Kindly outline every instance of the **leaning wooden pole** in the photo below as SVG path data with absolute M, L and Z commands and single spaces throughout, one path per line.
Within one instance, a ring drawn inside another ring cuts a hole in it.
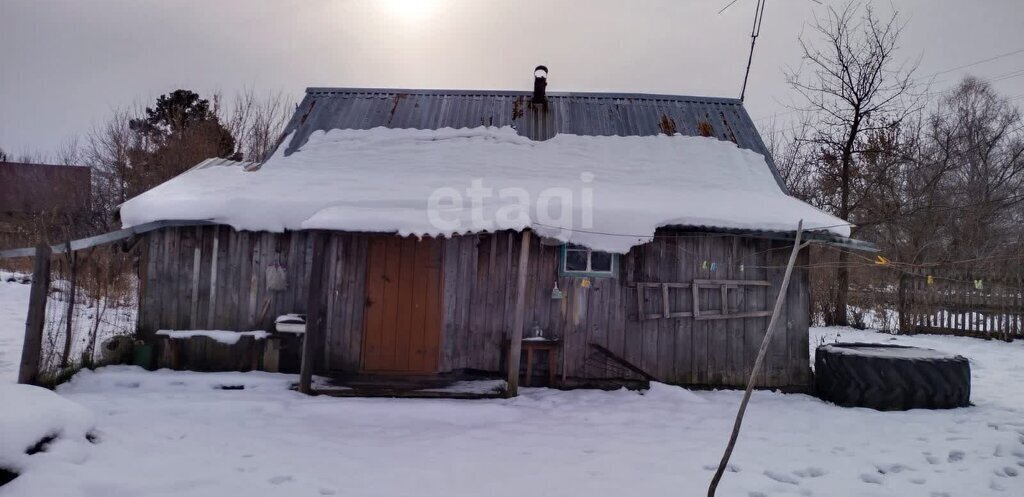
M 49 268 L 51 249 L 49 245 L 41 244 L 36 249 L 34 259 L 33 276 L 31 288 L 28 313 L 18 379 L 18 383 L 25 384 L 37 384 L 38 379 L 46 308 L 49 284 Z
M 761 369 L 770 342 L 776 328 L 779 316 L 784 302 L 793 268 L 801 247 L 802 229 L 802 219 L 798 225 L 793 247 L 779 292 L 773 310 L 766 333 L 761 345 L 748 381 L 747 387 L 736 416 L 733 429 L 728 443 L 718 468 L 710 484 L 708 491 L 708 497 L 714 497 L 719 483 L 729 462 L 739 434 L 745 411 L 752 393 L 755 381 Z
M 519 254 L 517 282 L 517 288 L 512 328 L 510 332 L 510 343 L 507 364 L 507 396 L 518 396 L 519 374 L 519 367 L 521 358 L 526 294 L 531 232 L 524 229 L 521 236 L 521 246 Z
M 299 392 L 307 394 L 312 393 L 312 376 L 316 366 L 318 354 L 321 350 L 323 323 L 321 310 L 323 298 L 322 292 L 323 274 L 326 241 L 324 233 L 314 231 L 310 236 L 314 237 L 313 242 L 311 267 L 306 309 L 307 314 L 306 327 L 303 339 L 300 373 Z
M 69 365 L 71 350 L 73 342 L 73 325 L 74 311 L 77 289 L 77 255 L 71 248 L 70 241 L 68 241 L 65 256 L 68 267 L 68 288 L 66 308 L 64 347 L 60 364 L 61 368 L 65 368 Z

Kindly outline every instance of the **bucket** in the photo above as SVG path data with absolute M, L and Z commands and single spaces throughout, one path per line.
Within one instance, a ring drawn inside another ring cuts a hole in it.
M 132 363 L 133 365 L 142 367 L 148 370 L 152 370 L 153 366 L 154 348 L 152 344 L 145 344 L 137 343 L 134 348 L 132 354 Z

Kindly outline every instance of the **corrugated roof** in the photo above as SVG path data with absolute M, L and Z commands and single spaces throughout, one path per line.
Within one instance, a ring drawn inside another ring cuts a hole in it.
M 712 136 L 762 154 L 783 191 L 787 191 L 761 138 L 739 99 L 626 93 L 547 93 L 548 104 L 530 104 L 531 93 L 523 91 L 321 88 L 308 88 L 306 94 L 286 128 L 285 136 L 294 133 L 289 143 L 281 143 L 287 156 L 302 146 L 313 132 L 337 129 L 370 129 L 376 127 L 428 129 L 492 126 L 512 126 L 522 135 L 539 141 L 559 133 L 593 136 L 642 136 L 676 133 L 691 136 Z

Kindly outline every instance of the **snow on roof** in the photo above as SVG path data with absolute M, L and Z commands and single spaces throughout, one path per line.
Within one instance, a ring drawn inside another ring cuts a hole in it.
M 610 252 L 626 253 L 630 247 L 649 241 L 658 227 L 686 226 L 792 232 L 801 218 L 806 228 L 849 237 L 849 228 L 845 222 L 783 193 L 762 155 L 713 138 L 682 136 L 586 136 L 562 134 L 541 142 L 519 136 L 511 126 L 432 130 L 376 128 L 368 130 L 337 129 L 314 133 L 300 149 L 285 157 L 282 147 L 259 168 L 221 161 L 202 164 L 124 203 L 120 213 L 125 227 L 161 220 L 206 220 L 230 225 L 239 230 L 273 231 L 315 229 L 397 233 L 401 235 L 434 236 L 530 227 L 541 235 Z

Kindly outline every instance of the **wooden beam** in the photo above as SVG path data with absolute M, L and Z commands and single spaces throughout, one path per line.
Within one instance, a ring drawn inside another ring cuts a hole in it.
M 597 343 L 589 343 L 589 346 L 593 348 L 614 362 L 639 375 L 647 381 L 657 381 L 656 378 L 642 369 Z
M 519 370 L 522 348 L 522 339 L 525 309 L 528 267 L 531 232 L 525 229 L 521 235 L 521 246 L 519 255 L 517 289 L 512 328 L 510 332 L 510 344 L 507 365 L 507 395 L 511 397 L 518 396 Z
M 167 220 L 163 221 L 155 221 L 94 236 L 71 241 L 70 246 L 72 251 L 80 250 L 127 239 L 137 235 L 168 227 L 195 226 L 199 225 L 203 226 L 217 224 L 212 222 L 206 221 Z M 0 259 L 34 256 L 36 248 L 32 247 L 0 250 Z M 65 243 L 51 246 L 51 252 L 64 251 Z
M 213 235 L 211 257 L 211 266 L 209 286 L 209 303 L 207 321 L 207 329 L 214 329 L 214 323 L 216 314 L 217 290 L 217 283 L 219 242 L 220 234 L 219 226 L 214 226 L 213 231 Z
M 799 220 L 792 250 L 766 332 L 757 355 L 742 399 L 736 416 L 730 438 L 720 463 L 708 489 L 708 497 L 715 497 L 717 487 L 723 475 L 735 446 L 741 427 L 746 408 L 750 399 L 755 381 L 760 372 L 770 342 L 775 331 L 786 295 L 794 265 L 800 250 L 807 244 L 801 245 L 801 240 L 803 232 L 803 220 Z
M 312 258 L 306 308 L 307 313 L 306 328 L 304 335 L 300 371 L 299 392 L 307 394 L 312 394 L 311 382 L 313 373 L 316 367 L 317 357 L 324 356 L 319 350 L 323 333 L 322 301 L 323 279 L 326 238 L 323 232 L 315 231 L 309 235 L 313 237 L 312 250 Z
M 72 251 L 68 242 L 65 255 L 69 273 L 68 281 L 69 287 L 65 312 L 65 327 L 64 348 L 62 352 L 60 367 L 65 369 L 69 364 L 73 338 L 73 322 L 77 285 L 77 252 Z
M 202 226 L 196 226 L 195 231 L 195 245 L 193 253 L 193 263 L 191 289 L 190 316 L 190 328 L 195 330 L 198 326 L 199 318 L 199 300 L 201 265 L 202 239 Z
M 46 307 L 50 277 L 49 272 L 51 248 L 47 245 L 39 245 L 36 249 L 33 270 L 33 276 L 20 366 L 18 379 L 18 383 L 25 384 L 37 384 L 38 378 Z

